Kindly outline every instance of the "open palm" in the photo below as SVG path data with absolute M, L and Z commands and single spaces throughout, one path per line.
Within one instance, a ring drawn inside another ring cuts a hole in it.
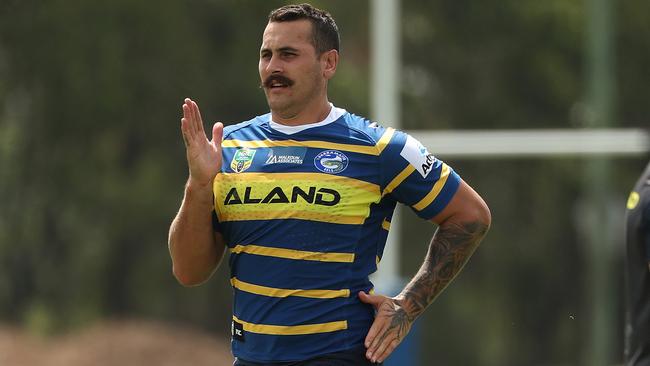
M 222 161 L 221 152 L 221 145 L 223 134 L 223 124 L 218 122 L 213 125 L 212 134 L 212 140 L 208 141 L 204 128 L 198 105 L 190 99 L 186 98 L 182 107 L 183 111 L 183 117 L 181 120 L 181 128 L 185 144 L 190 176 L 190 182 L 196 183 L 202 185 L 210 184 L 221 168 Z

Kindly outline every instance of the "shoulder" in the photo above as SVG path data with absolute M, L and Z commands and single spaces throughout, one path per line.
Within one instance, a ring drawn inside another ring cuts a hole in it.
M 270 113 L 268 113 L 263 115 L 257 116 L 249 120 L 230 125 L 224 127 L 224 134 L 223 138 L 227 139 L 233 135 L 237 135 L 240 131 L 241 132 L 251 129 L 255 129 L 262 125 L 269 122 L 270 118 Z
M 406 138 L 404 133 L 393 128 L 383 126 L 378 123 L 357 115 L 347 112 L 341 118 L 341 123 L 345 124 L 350 138 L 363 141 L 367 144 L 377 148 L 377 155 L 381 155 L 385 148 L 393 144 L 403 144 Z
M 363 117 L 347 112 L 342 117 L 342 122 L 345 123 L 350 131 L 366 138 L 369 142 L 376 143 L 378 142 L 386 131 L 393 128 L 385 128 L 377 123 Z

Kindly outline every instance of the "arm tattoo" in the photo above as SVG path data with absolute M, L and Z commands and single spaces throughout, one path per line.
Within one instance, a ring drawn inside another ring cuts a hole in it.
M 409 321 L 412 322 L 454 278 L 460 271 L 487 232 L 488 226 L 479 222 L 469 223 L 448 223 L 438 229 L 432 240 L 424 262 L 418 272 L 399 296 L 407 305 L 405 310 L 402 306 L 401 311 L 405 311 Z

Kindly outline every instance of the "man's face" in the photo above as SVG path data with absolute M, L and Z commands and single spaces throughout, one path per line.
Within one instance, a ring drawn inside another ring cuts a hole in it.
M 259 70 L 261 81 L 270 109 L 275 112 L 286 117 L 294 116 L 318 96 L 325 92 L 325 80 L 321 63 L 312 43 L 312 24 L 307 20 L 299 20 L 283 22 L 272 22 L 268 24 L 264 32 L 260 51 Z

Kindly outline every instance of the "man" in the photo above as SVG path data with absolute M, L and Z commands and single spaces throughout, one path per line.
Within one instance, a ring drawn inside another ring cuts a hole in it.
M 650 162 L 630 193 L 627 204 L 626 227 L 626 245 L 627 249 L 626 266 L 627 300 L 625 357 L 627 366 L 650 366 Z
M 482 199 L 450 167 L 432 156 L 421 144 L 405 133 L 382 127 L 330 104 L 327 94 L 328 80 L 334 76 L 339 60 L 339 34 L 332 16 L 307 4 L 285 6 L 270 13 L 260 49 L 259 75 L 271 112 L 225 129 L 220 122 L 213 125 L 211 142 L 206 137 L 197 103 L 185 98 L 181 123 L 190 173 L 181 207 L 170 228 L 169 244 L 175 277 L 184 285 L 197 285 L 208 279 L 228 249 L 234 295 L 232 331 L 232 347 L 236 365 L 369 365 L 383 362 L 408 333 L 414 321 L 457 274 L 478 245 L 490 226 L 490 212 Z M 375 271 L 383 253 L 393 211 L 398 201 L 411 206 L 418 215 L 439 225 L 421 269 L 399 295 L 393 298 L 375 294 L 368 276 Z

